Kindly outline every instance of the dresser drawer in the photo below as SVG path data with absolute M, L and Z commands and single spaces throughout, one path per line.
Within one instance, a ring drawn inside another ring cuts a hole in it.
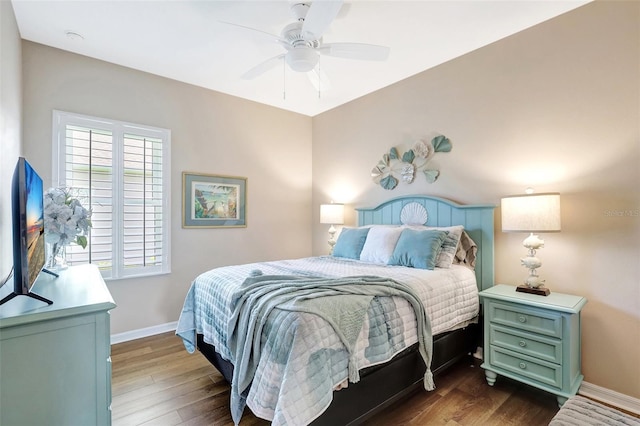
M 491 345 L 490 349 L 491 365 L 496 367 L 523 377 L 531 379 L 562 390 L 562 369 L 561 365 L 551 363 L 525 355 L 514 352 Z
M 561 363 L 562 357 L 562 341 L 537 335 L 528 334 L 515 329 L 501 326 L 494 324 L 490 324 L 490 344 L 511 350 L 515 352 L 528 355 L 555 363 Z
M 559 313 L 526 307 L 520 305 L 495 302 L 490 300 L 488 308 L 490 311 L 488 316 L 492 323 L 529 331 L 559 338 L 562 338 L 562 317 Z

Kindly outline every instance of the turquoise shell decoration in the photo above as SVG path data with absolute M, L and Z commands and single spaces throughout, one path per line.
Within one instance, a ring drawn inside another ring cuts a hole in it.
M 428 183 L 434 183 L 437 179 L 439 175 L 440 172 L 437 170 L 424 170 L 423 173 L 425 176 Z
M 412 150 L 408 150 L 410 151 L 405 152 L 402 157 L 402 161 L 405 163 L 409 163 L 410 164 L 414 161 L 415 157 L 414 151 Z
M 371 174 L 373 180 L 384 188 L 390 190 L 394 189 L 398 185 L 398 180 L 392 175 L 392 171 L 390 163 L 391 159 L 393 153 L 384 155 L 381 161 L 372 169 Z
M 444 136 L 441 135 L 434 138 L 433 138 L 432 142 L 435 152 L 450 152 L 452 148 L 452 146 L 450 140 Z
M 450 152 L 452 148 L 452 144 L 448 138 L 442 135 L 438 135 L 429 142 L 421 139 L 415 143 L 413 147 L 405 152 L 401 155 L 396 147 L 391 148 L 371 171 L 371 176 L 374 182 L 387 190 L 391 190 L 397 187 L 399 180 L 394 174 L 398 174 L 403 182 L 409 184 L 415 180 L 415 175 L 421 171 L 428 183 L 434 183 L 440 175 L 440 171 L 435 169 L 427 168 L 427 165 L 436 152 Z
M 380 185 L 385 189 L 390 190 L 394 189 L 397 185 L 398 184 L 398 180 L 393 176 L 392 175 L 388 175 L 380 180 Z

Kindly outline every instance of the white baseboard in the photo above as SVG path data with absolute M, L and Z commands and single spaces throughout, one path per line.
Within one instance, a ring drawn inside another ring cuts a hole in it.
M 171 331 L 175 331 L 177 326 L 177 321 L 173 322 L 145 328 L 111 335 L 110 340 L 112 345 L 150 336 L 159 334 Z
M 599 401 L 612 406 L 617 407 L 629 412 L 640 415 L 640 399 L 635 398 L 609 389 L 592 384 L 587 382 L 583 382 L 578 393 L 583 396 Z

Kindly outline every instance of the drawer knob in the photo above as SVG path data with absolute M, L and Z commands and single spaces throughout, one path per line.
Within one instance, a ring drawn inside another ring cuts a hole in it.
M 521 362 L 520 361 L 519 366 L 521 369 L 525 369 L 527 365 L 525 364 L 527 363 Z
M 521 323 L 525 323 L 527 320 L 526 316 L 522 315 L 521 314 L 518 318 L 518 321 Z
M 521 347 L 525 347 L 526 345 L 526 341 L 522 340 L 520 341 L 519 342 L 519 346 Z

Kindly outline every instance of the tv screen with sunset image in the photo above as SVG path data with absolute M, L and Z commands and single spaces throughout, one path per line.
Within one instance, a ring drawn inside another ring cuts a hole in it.
M 11 192 L 12 196 L 12 203 L 14 278 L 14 290 L 0 301 L 0 306 L 19 295 L 25 295 L 44 302 L 50 305 L 52 301 L 34 293 L 31 290 L 41 271 L 47 272 L 54 276 L 58 275 L 43 268 L 45 264 L 44 206 L 43 197 L 43 182 L 41 178 L 26 160 L 20 156 L 13 175 Z
M 28 286 L 27 291 L 32 287 L 45 262 L 44 212 L 43 205 L 43 182 L 37 174 L 29 164 L 25 162 L 26 199 L 25 203 L 26 211 L 26 232 L 27 252 L 28 278 L 27 282 Z

